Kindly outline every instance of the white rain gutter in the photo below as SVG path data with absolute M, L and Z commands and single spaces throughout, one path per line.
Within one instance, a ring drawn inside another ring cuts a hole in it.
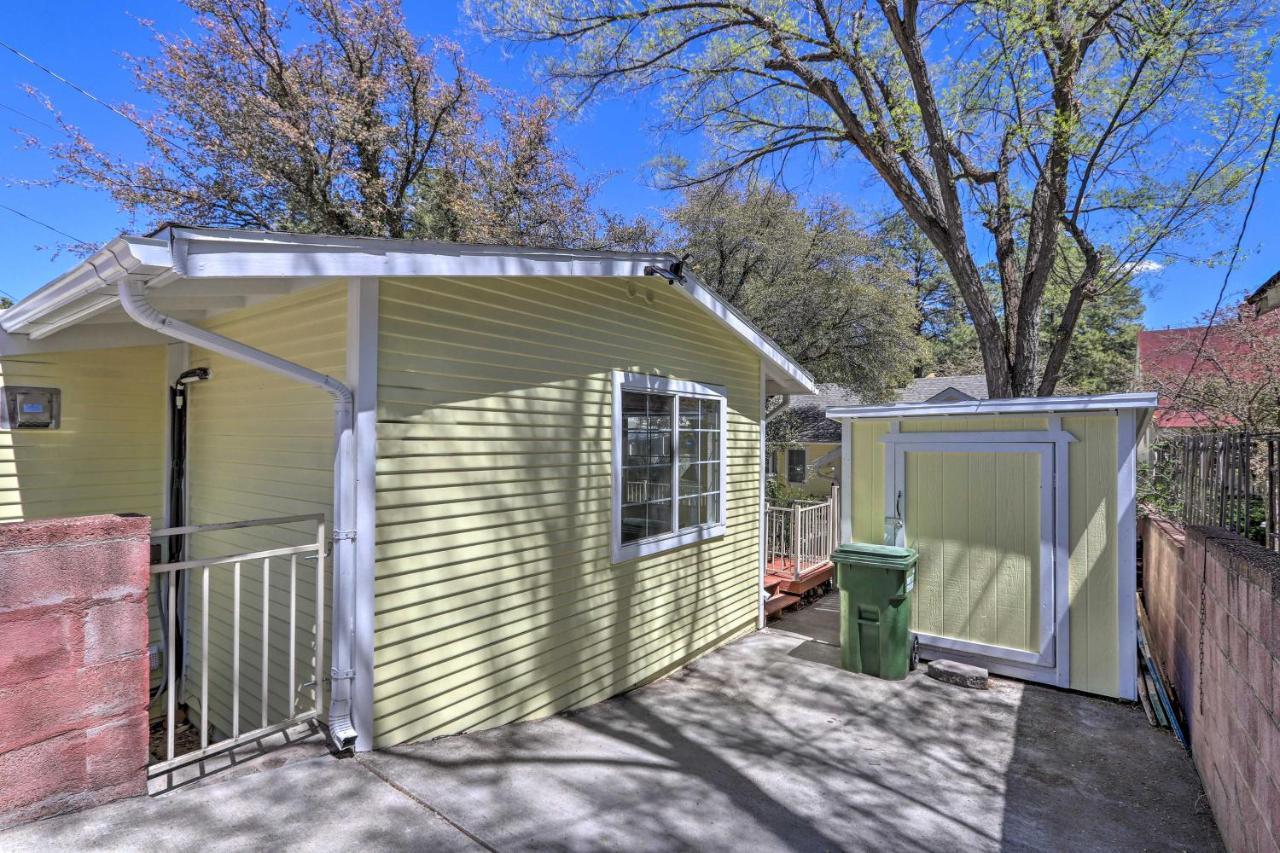
M 329 713 L 329 735 L 335 749 L 344 750 L 354 746 L 358 735 L 352 721 L 353 641 L 354 636 L 355 496 L 353 420 L 354 414 L 354 394 L 350 388 L 334 378 L 231 339 L 162 314 L 144 299 L 143 286 L 122 279 L 117 284 L 119 301 L 126 314 L 141 325 L 171 338 L 250 364 L 323 390 L 333 398 L 335 449 L 334 465 L 333 556 L 333 624 L 331 656 L 331 693 Z

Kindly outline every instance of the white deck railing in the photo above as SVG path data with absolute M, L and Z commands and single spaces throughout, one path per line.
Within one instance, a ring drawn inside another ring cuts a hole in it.
M 798 502 L 789 507 L 766 505 L 766 562 L 771 575 L 789 575 L 795 579 L 827 563 L 838 542 L 838 487 L 833 486 L 831 497 L 824 502 Z
M 320 672 L 324 651 L 325 516 L 317 514 L 152 530 L 153 540 L 258 527 L 270 527 L 314 523 L 315 539 L 305 544 L 151 565 L 151 572 L 157 583 L 167 584 L 168 597 L 165 654 L 166 676 L 166 759 L 151 763 L 152 774 L 171 770 L 318 717 L 323 704 L 323 679 Z M 197 581 L 201 590 L 199 644 L 200 748 L 175 755 L 177 678 L 188 674 L 176 672 L 177 612 L 179 574 L 187 571 L 187 590 Z M 230 624 L 232 642 L 230 736 L 210 744 L 209 670 L 210 571 L 229 571 L 232 575 L 232 600 L 229 614 L 217 614 Z M 241 581 L 244 568 L 260 573 L 261 603 L 260 677 L 261 725 L 249 731 L 241 732 Z M 271 721 L 271 579 L 273 566 L 288 566 L 288 600 L 276 606 L 288 608 L 287 662 L 287 717 Z M 315 642 L 312 671 L 306 686 L 314 687 L 307 708 L 298 708 L 297 635 L 299 561 L 314 558 L 314 622 L 310 629 Z

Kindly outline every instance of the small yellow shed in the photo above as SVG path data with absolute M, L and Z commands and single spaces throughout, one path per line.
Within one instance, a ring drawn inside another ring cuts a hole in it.
M 845 484 L 841 539 L 890 543 L 913 547 L 921 554 L 913 596 L 912 624 L 925 658 L 947 657 L 984 666 L 995 673 L 1122 699 L 1136 699 L 1136 652 L 1135 439 L 1156 404 L 1155 395 L 1142 393 L 829 408 L 826 415 L 842 424 L 842 478 Z

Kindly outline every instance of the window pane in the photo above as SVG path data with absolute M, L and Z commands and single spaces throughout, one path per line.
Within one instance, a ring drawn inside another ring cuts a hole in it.
M 680 475 L 680 492 L 682 497 L 688 495 L 695 495 L 703 490 L 701 484 L 700 465 L 696 464 L 682 465 Z
M 682 498 L 680 501 L 680 514 L 679 521 L 681 529 L 697 526 L 701 524 L 701 519 L 700 500 L 698 496 L 688 498 Z
M 699 428 L 700 420 L 699 402 L 697 398 L 681 397 L 679 401 L 679 425 L 681 430 L 695 430 Z
M 648 524 L 647 536 L 653 536 L 671 532 L 672 528 L 672 520 L 671 516 L 672 508 L 670 500 L 664 500 L 660 502 L 652 502 L 647 504 Z
M 701 402 L 702 417 L 704 424 L 704 428 L 713 429 L 718 429 L 720 422 L 720 410 L 721 402 L 718 400 L 704 399 Z
M 696 432 L 689 432 L 683 431 L 683 427 L 679 438 L 680 452 L 680 461 L 682 465 L 687 462 L 694 462 L 698 461 L 698 449 L 700 434 Z
M 718 523 L 720 519 L 720 498 L 718 493 L 703 495 L 702 503 L 703 515 L 703 524 L 709 524 Z
M 701 433 L 699 437 L 701 442 L 700 457 L 701 461 L 713 461 L 718 460 L 720 447 L 720 435 L 719 431 Z
M 701 465 L 701 491 L 706 492 L 719 492 L 720 485 L 719 476 L 719 463 L 705 463 Z
M 672 528 L 672 461 L 673 447 L 672 412 L 673 398 L 666 395 L 624 391 L 622 402 L 622 504 L 621 543 L 627 543 L 670 532 Z

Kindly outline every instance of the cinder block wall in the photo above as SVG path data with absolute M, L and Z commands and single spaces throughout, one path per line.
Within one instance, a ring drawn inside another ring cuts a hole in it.
M 105 516 L 0 524 L 0 827 L 145 793 L 148 744 L 148 629 L 146 601 L 149 577 L 149 518 Z
M 1231 851 L 1280 851 L 1280 556 L 1224 530 L 1202 527 L 1182 528 L 1170 522 L 1148 517 L 1143 520 L 1144 562 L 1144 601 L 1151 623 L 1151 644 L 1182 706 L 1190 731 L 1193 757 L 1224 840 Z

